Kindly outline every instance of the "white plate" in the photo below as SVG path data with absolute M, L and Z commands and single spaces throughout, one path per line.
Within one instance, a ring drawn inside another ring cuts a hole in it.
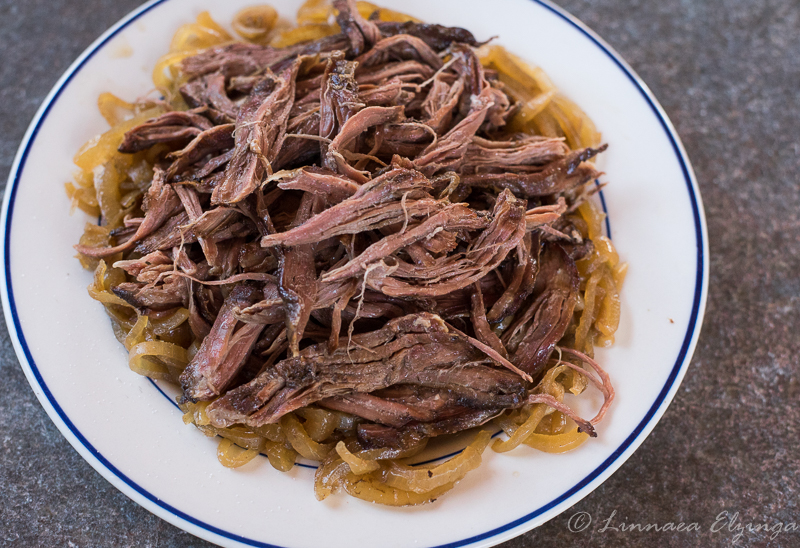
M 610 183 L 604 195 L 616 246 L 631 268 L 622 295 L 622 321 L 615 347 L 597 353 L 612 377 L 618 398 L 599 429 L 599 437 L 570 453 L 552 456 L 523 447 L 505 455 L 487 451 L 485 463 L 438 502 L 421 508 L 389 509 L 339 495 L 317 503 L 312 492 L 313 471 L 299 466 L 285 475 L 274 470 L 260 458 L 235 472 L 224 468 L 216 460 L 216 442 L 180 422 L 180 411 L 149 382 L 126 369 L 126 353 L 114 338 L 103 309 L 85 294 L 91 275 L 80 268 L 73 251 L 86 219 L 80 214 L 70 215 L 63 185 L 73 174 L 72 157 L 80 145 L 107 127 L 95 107 L 98 94 L 108 90 L 128 100 L 151 90 L 150 71 L 177 28 L 207 8 L 222 23 L 250 1 L 156 0 L 131 13 L 92 44 L 60 79 L 41 107 L 24 138 L 10 176 L 3 209 L 3 305 L 14 345 L 29 382 L 52 420 L 81 455 L 112 484 L 153 513 L 195 535 L 226 546 L 337 547 L 385 546 L 448 547 L 493 545 L 539 525 L 583 498 L 621 466 L 654 427 L 680 384 L 697 340 L 706 300 L 708 257 L 703 207 L 688 159 L 668 118 L 643 83 L 607 44 L 568 14 L 548 3 L 529 0 L 386 0 L 382 3 L 429 21 L 468 28 L 481 39 L 499 34 L 499 43 L 545 70 L 558 87 L 590 114 L 610 146 L 601 163 Z M 292 18 L 301 0 L 272 1 L 282 14 Z M 589 415 L 600 402 L 596 394 L 574 404 Z

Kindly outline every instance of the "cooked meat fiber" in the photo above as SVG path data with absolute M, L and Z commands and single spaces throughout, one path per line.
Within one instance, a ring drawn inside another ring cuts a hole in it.
M 511 190 L 515 195 L 525 198 L 535 198 L 556 195 L 573 189 L 596 179 L 600 174 L 589 164 L 585 162 L 606 149 L 604 145 L 597 149 L 588 148 L 571 152 L 565 157 L 545 165 L 540 171 L 529 173 L 512 172 L 496 173 L 482 173 L 463 176 L 462 183 L 473 186 L 487 186 Z
M 570 215 L 591 192 L 598 172 L 591 160 L 607 147 L 570 149 L 565 138 L 525 135 L 508 124 L 520 107 L 493 70 L 483 68 L 475 48 L 480 44 L 468 30 L 431 24 L 387 22 L 361 17 L 353 0 L 335 0 L 339 34 L 283 48 L 237 42 L 211 48 L 182 60 L 180 93 L 190 110 L 166 112 L 127 131 L 118 151 L 156 156 L 154 175 L 141 207 L 132 206 L 107 246 L 76 246 L 82 255 L 114 259 L 115 272 L 128 277 L 109 289 L 140 313 L 157 319 L 183 307 L 189 311 L 185 330 L 202 342 L 180 378 L 184 401 L 208 401 L 207 414 L 212 426 L 267 425 L 312 404 L 359 417 L 358 440 L 363 447 L 400 447 L 409 439 L 453 433 L 482 424 L 505 411 L 549 399 L 534 385 L 551 365 L 556 345 L 571 344 L 581 283 L 575 261 L 593 253 L 593 243 L 579 234 Z
M 179 212 L 182 206 L 181 201 L 171 186 L 166 184 L 163 170 L 156 168 L 154 172 L 154 178 L 142 204 L 145 215 L 139 224 L 134 234 L 124 242 L 112 247 L 102 248 L 95 248 L 83 245 L 79 245 L 74 248 L 80 253 L 92 257 L 106 257 L 130 250 L 142 239 L 148 236 L 158 229 L 169 219 Z
M 194 358 L 183 372 L 180 379 L 185 397 L 194 401 L 201 400 L 208 400 L 221 393 L 244 364 L 264 326 L 257 324 L 240 324 L 235 315 L 236 307 L 245 307 L 255 302 L 260 292 L 250 285 L 242 284 L 235 287 L 223 305 L 209 334 L 205 337 L 201 346 Z
M 524 382 L 518 375 L 488 365 L 489 360 L 460 337 L 450 331 L 439 316 L 423 313 L 390 320 L 383 329 L 353 337 L 351 341 L 341 340 L 338 349 L 328 356 L 325 345 L 315 345 L 301 351 L 299 355 L 280 362 L 246 385 L 232 391 L 209 406 L 207 413 L 215 425 L 226 425 L 241 422 L 256 426 L 277 421 L 284 414 L 326 398 L 354 393 L 367 393 L 398 384 L 408 384 L 445 389 L 457 394 L 461 405 L 504 407 L 518 405 L 525 392 Z
M 431 24 L 408 22 L 403 23 L 395 22 L 378 22 L 377 26 L 383 36 L 393 36 L 401 34 L 411 35 L 422 40 L 429 46 L 436 51 L 440 51 L 445 49 L 453 43 L 461 43 L 477 47 L 478 43 L 472 33 L 465 29 L 454 27 L 447 27 L 435 24 Z
M 526 312 L 514 322 L 504 336 L 506 346 L 514 349 L 512 360 L 516 365 L 533 377 L 541 373 L 555 346 L 564 335 L 572 317 L 578 294 L 579 279 L 575 263 L 559 244 L 548 244 L 542 255 L 542 263 L 538 277 L 544 287 Z
M 214 190 L 211 198 L 213 204 L 226 204 L 239 202 L 251 194 L 255 189 L 265 173 L 271 174 L 273 164 L 284 142 L 288 117 L 294 97 L 298 63 L 295 63 L 276 77 L 270 74 L 264 77 L 254 88 L 253 92 L 241 106 L 236 124 L 236 135 L 233 155 L 226 168 L 223 180 Z
M 431 187 L 430 181 L 418 172 L 402 168 L 396 168 L 359 187 L 358 191 L 349 198 L 327 209 L 300 225 L 289 230 L 264 237 L 260 243 L 264 246 L 284 245 L 292 246 L 321 241 L 325 239 L 346 234 L 357 234 L 402 221 L 406 215 L 428 215 L 438 208 L 442 207 L 445 203 L 433 199 L 428 192 Z
M 135 128 L 127 133 L 122 143 L 119 147 L 119 151 L 125 153 L 132 153 L 147 149 L 158 143 L 183 144 L 187 143 L 202 132 L 213 127 L 212 122 L 200 114 L 206 110 L 201 108 L 185 112 L 176 111 L 168 112 Z
M 315 258 L 314 245 L 310 243 L 279 250 L 280 259 L 278 291 L 284 303 L 286 314 L 285 324 L 288 338 L 290 355 L 297 356 L 299 352 L 299 342 L 302 338 L 305 327 L 309 320 L 317 293 L 317 279 L 315 267 Z M 294 222 L 295 225 L 301 225 L 312 217 L 314 203 L 321 199 L 312 193 L 305 193 Z
M 386 268 L 376 269 L 376 274 L 368 279 L 368 283 L 374 289 L 391 296 L 400 297 L 432 297 L 441 296 L 466 287 L 487 275 L 501 264 L 509 252 L 514 249 L 525 234 L 525 218 L 523 205 L 508 191 L 504 191 L 497 199 L 492 215 L 492 219 L 484 231 L 470 243 L 463 252 L 451 254 L 438 259 L 430 266 L 416 266 L 395 258 L 393 264 L 382 263 Z

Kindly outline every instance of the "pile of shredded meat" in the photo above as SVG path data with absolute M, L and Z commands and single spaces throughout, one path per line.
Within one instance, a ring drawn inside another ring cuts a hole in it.
M 431 24 L 383 22 L 361 18 L 352 1 L 335 1 L 341 33 L 283 49 L 238 42 L 211 48 L 184 60 L 180 68 L 187 79 L 179 90 L 190 110 L 169 111 L 128 131 L 118 151 L 132 154 L 159 145 L 162 149 L 139 217 L 126 218 L 109 247 L 77 246 L 81 254 L 98 259 L 123 254 L 114 266 L 127 272 L 128 279 L 110 289 L 141 314 L 155 317 L 184 306 L 192 335 L 203 343 L 180 376 L 184 401 L 212 401 L 205 411 L 212 426 L 245 425 L 255 427 L 278 422 L 285 414 L 313 404 L 362 418 L 356 433 L 362 448 L 399 446 L 408 432 L 428 437 L 461 431 L 532 402 L 543 401 L 572 417 L 583 431 L 593 434 L 592 423 L 573 414 L 567 406 L 534 391 L 557 345 L 572 322 L 580 285 L 575 262 L 590 253 L 593 245 L 564 217 L 592 193 L 597 172 L 589 160 L 605 148 L 570 150 L 563 140 L 512 133 L 505 126 L 518 107 L 493 71 L 483 68 L 476 54 L 477 41 L 469 31 Z

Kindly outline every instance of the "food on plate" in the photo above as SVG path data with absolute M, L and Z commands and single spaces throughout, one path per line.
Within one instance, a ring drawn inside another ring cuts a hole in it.
M 217 457 L 224 466 L 239 467 L 263 453 L 277 470 L 288 471 L 299 457 L 319 462 L 314 489 L 319 500 L 337 491 L 390 506 L 432 502 L 480 464 L 486 446 L 503 453 L 524 444 L 550 453 L 571 450 L 590 438 L 615 396 L 608 375 L 593 358 L 595 345 L 612 345 L 620 316 L 619 291 L 626 269 L 602 229 L 603 216 L 589 200 L 599 188 L 593 159 L 606 148 L 590 119 L 554 87 L 546 76 L 498 46 L 478 41 L 468 30 L 426 23 L 364 2 L 308 0 L 299 10 L 296 27 L 284 22 L 269 5 L 242 9 L 231 25 L 238 39 L 204 13 L 179 29 L 152 76 L 161 96 L 129 103 L 106 92 L 97 103 L 112 129 L 83 146 L 74 159 L 80 170 L 66 188 L 75 206 L 101 220 L 88 224 L 77 248 L 82 266 L 95 271 L 89 294 L 104 305 L 116 335 L 129 351 L 129 368 L 150 378 L 180 384 L 184 422 L 220 439 Z M 467 448 L 444 462 L 412 467 L 408 462 L 434 438 L 472 432 Z M 565 401 L 565 394 L 580 395 L 591 382 L 602 392 L 605 402 L 591 421 L 578 416 Z M 493 429 L 505 431 L 505 438 L 492 440 Z

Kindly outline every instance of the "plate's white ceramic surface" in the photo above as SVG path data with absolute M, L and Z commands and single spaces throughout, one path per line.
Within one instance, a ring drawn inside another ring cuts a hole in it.
M 705 304 L 707 277 L 707 245 L 702 205 L 689 163 L 671 124 L 645 86 L 606 44 L 571 17 L 550 4 L 532 0 L 388 0 L 381 2 L 429 21 L 469 28 L 479 39 L 500 35 L 499 43 L 546 70 L 558 86 L 593 118 L 610 147 L 600 163 L 610 184 L 604 194 L 616 246 L 631 268 L 622 295 L 622 322 L 614 348 L 597 352 L 613 379 L 618 398 L 599 429 L 599 438 L 566 455 L 547 455 L 524 447 L 503 456 L 487 450 L 484 464 L 438 502 L 422 508 L 388 509 L 338 495 L 319 504 L 312 494 L 313 471 L 299 466 L 285 475 L 274 470 L 260 458 L 235 472 L 224 468 L 216 460 L 216 442 L 181 424 L 179 411 L 149 381 L 127 370 L 125 351 L 114 338 L 103 309 L 85 294 L 91 277 L 72 256 L 84 223 L 81 213 L 71 216 L 63 187 L 73 171 L 72 156 L 80 145 L 106 128 L 95 106 L 97 95 L 106 90 L 130 100 L 151 90 L 150 71 L 177 28 L 207 8 L 222 23 L 250 1 L 158 0 L 144 5 L 98 39 L 69 69 L 44 102 L 21 145 L 7 188 L 3 212 L 4 248 L 3 306 L 17 353 L 35 393 L 59 429 L 85 459 L 115 486 L 153 513 L 196 535 L 227 546 L 335 547 L 416 546 L 420 548 L 493 545 L 543 523 L 591 492 L 626 460 L 650 432 L 677 390 L 695 345 Z M 573 403 L 590 417 L 601 400 L 597 393 Z M 301 0 L 272 0 L 283 14 L 292 17 Z

